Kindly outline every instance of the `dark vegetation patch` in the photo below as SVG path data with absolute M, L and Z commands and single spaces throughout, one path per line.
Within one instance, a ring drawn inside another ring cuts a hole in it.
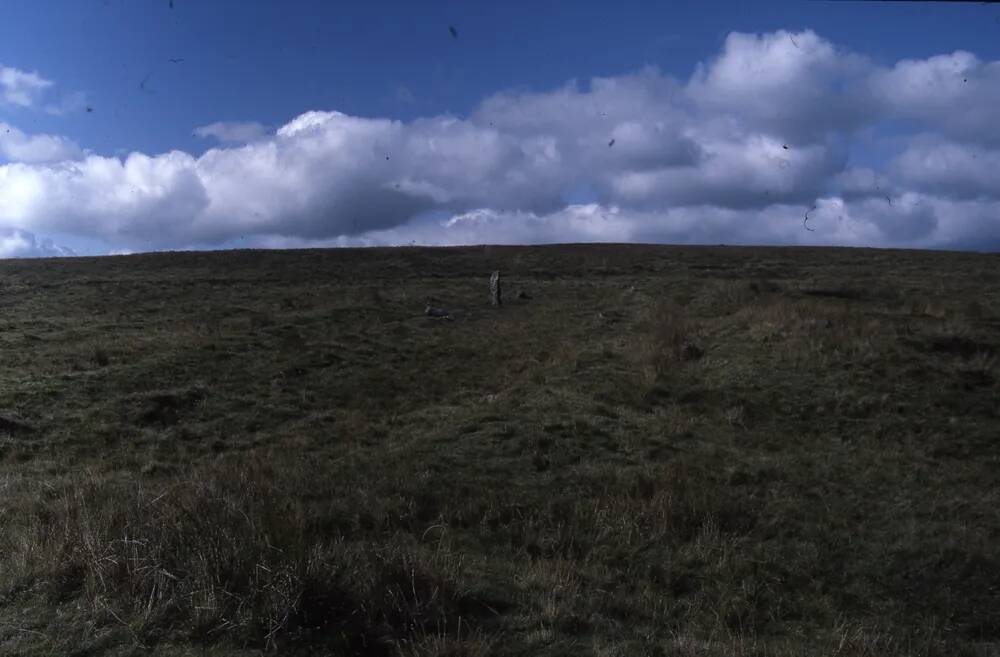
M 181 421 L 186 413 L 190 412 L 206 395 L 206 391 L 202 387 L 177 390 L 149 392 L 131 396 L 126 400 L 137 407 L 135 414 L 135 420 L 137 424 L 144 425 L 172 426 Z
M 999 262 L 991 255 L 837 249 L 576 245 L 572 246 L 191 253 L 1 262 L 4 293 L 0 363 L 0 654 L 426 655 L 988 655 L 1000 647 L 1000 521 L 998 517 L 1000 292 L 983 283 Z M 497 268 L 507 290 L 530 290 L 530 299 L 490 308 L 487 279 Z M 455 313 L 453 322 L 430 321 L 422 315 L 428 300 Z
M 865 292 L 861 290 L 848 288 L 819 288 L 805 290 L 803 293 L 808 296 L 853 300 L 860 300 L 865 298 Z
M 979 354 L 992 355 L 995 349 L 993 344 L 981 342 L 957 335 L 946 335 L 933 337 L 926 341 L 927 347 L 930 351 L 960 356 L 967 358 Z
M 5 432 L 11 435 L 26 434 L 30 434 L 35 431 L 33 427 L 24 421 L 9 417 L 4 417 L 0 416 L 0 431 Z

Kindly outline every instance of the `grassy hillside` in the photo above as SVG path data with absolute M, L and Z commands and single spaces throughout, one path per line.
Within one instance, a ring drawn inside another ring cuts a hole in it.
M 599 245 L 195 253 L 0 262 L 0 654 L 9 655 L 513 655 L 998 655 L 1000 642 L 1000 255 L 874 250 Z M 508 302 L 497 310 L 488 304 L 488 276 L 500 268 Z M 423 317 L 428 299 L 454 312 L 454 322 Z

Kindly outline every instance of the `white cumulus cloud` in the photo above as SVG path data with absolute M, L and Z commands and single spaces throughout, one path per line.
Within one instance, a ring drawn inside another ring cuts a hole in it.
M 973 54 L 964 50 L 920 60 L 907 59 L 899 62 L 890 69 L 876 69 L 870 75 L 868 84 L 880 106 L 880 114 L 887 117 L 917 121 L 928 131 L 971 143 L 1000 145 L 1000 126 L 996 120 L 996 108 L 1000 102 L 1000 62 L 982 62 Z
M 877 108 L 865 82 L 873 66 L 863 55 L 842 50 L 810 30 L 796 33 L 780 30 L 763 35 L 732 33 L 727 37 L 722 53 L 706 65 L 699 65 L 687 86 L 687 93 L 701 109 L 732 115 L 744 129 L 762 131 L 778 135 L 795 144 L 808 143 L 832 131 L 841 132 L 853 130 L 874 117 Z
M 63 136 L 45 134 L 29 135 L 9 124 L 0 121 L 0 161 L 28 163 L 39 163 L 54 162 L 77 158 L 81 156 L 82 152 L 78 145 Z
M 11 67 L 0 65 L 0 104 L 6 104 L 24 107 L 31 107 L 40 99 L 45 90 L 52 86 L 53 82 L 42 77 L 36 72 L 27 72 Z
M 1000 169 L 1000 151 L 983 146 L 958 143 L 936 137 L 919 137 L 895 158 L 891 165 L 891 169 L 897 179 L 909 187 L 961 199 L 981 197 L 1000 199 L 1000 178 L 997 174 Z

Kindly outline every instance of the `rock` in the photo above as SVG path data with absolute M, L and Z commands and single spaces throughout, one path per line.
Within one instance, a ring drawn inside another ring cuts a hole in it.
M 491 303 L 494 307 L 498 307 L 502 306 L 502 287 L 500 283 L 500 273 L 498 269 L 492 273 L 490 280 L 490 293 Z
M 445 309 L 428 305 L 425 307 L 425 315 L 431 318 L 436 319 L 453 320 L 451 313 Z

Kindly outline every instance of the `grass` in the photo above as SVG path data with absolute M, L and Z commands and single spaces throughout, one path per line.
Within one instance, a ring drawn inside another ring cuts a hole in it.
M 1000 654 L 1000 445 L 1000 278 L 997 255 L 877 250 L 594 245 L 581 246 L 191 253 L 1 262 L 0 282 L 0 655 L 330 655 L 983 656 Z M 500 268 L 506 289 L 529 293 L 490 308 L 487 278 Z M 451 323 L 422 316 L 428 298 L 455 314 Z

